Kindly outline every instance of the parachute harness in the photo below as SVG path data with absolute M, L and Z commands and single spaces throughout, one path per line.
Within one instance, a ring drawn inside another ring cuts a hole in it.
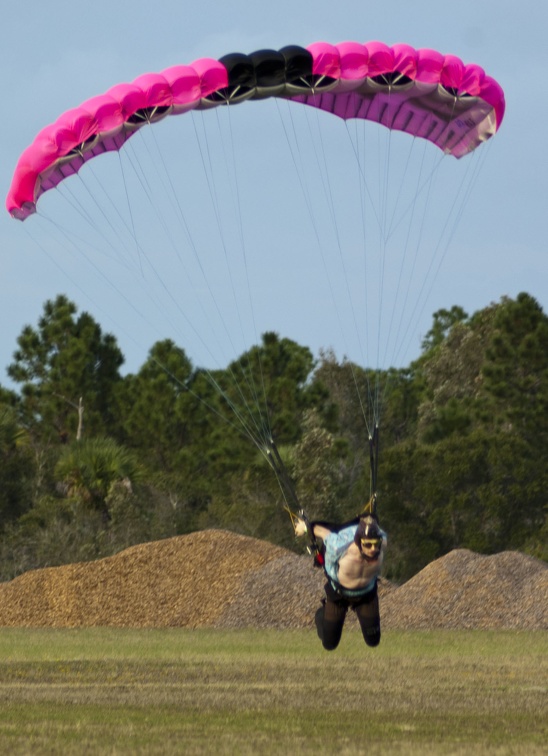
M 308 541 L 307 551 L 313 558 L 315 567 L 324 567 L 325 563 L 323 549 L 315 535 L 313 526 L 304 509 L 301 505 L 295 488 L 273 438 L 269 436 L 265 442 L 262 450 L 277 478 L 285 500 L 284 509 L 289 515 L 294 531 L 299 520 L 305 524 Z M 377 481 L 379 440 L 378 424 L 369 439 L 371 472 L 371 487 L 372 491 L 369 500 L 360 514 L 368 514 L 377 517 Z

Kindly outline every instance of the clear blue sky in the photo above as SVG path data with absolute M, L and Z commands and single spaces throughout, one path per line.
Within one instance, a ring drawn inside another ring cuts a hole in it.
M 548 28 L 548 6 L 527 0 L 517 4 L 508 0 L 462 0 L 458 5 L 431 0 L 372 2 L 348 0 L 342 3 L 302 0 L 281 0 L 277 3 L 209 0 L 192 3 L 181 0 L 134 0 L 131 4 L 100 0 L 91 3 L 57 0 L 31 3 L 9 3 L 3 8 L 0 35 L 2 118 L 0 125 L 0 186 L 4 198 L 18 157 L 40 129 L 66 110 L 122 81 L 129 81 L 140 74 L 203 57 L 217 58 L 231 51 L 251 52 L 261 48 L 279 48 L 288 44 L 307 45 L 320 39 L 331 42 L 380 40 L 390 44 L 405 42 L 415 47 L 429 47 L 481 65 L 504 87 L 508 109 L 501 130 L 492 141 L 470 204 L 438 278 L 429 305 L 408 357 L 415 357 L 433 310 L 458 303 L 471 313 L 506 295 L 527 291 L 548 307 L 548 270 L 545 235 L 548 200 L 548 176 L 543 135 L 548 117 L 548 105 L 542 89 L 548 54 L 545 35 Z M 1 284 L 0 383 L 9 385 L 5 372 L 24 324 L 36 324 L 45 300 L 63 291 L 118 337 L 132 371 L 143 361 L 153 341 L 146 335 L 134 341 L 127 339 L 45 259 L 41 261 L 22 226 L 5 212 L 0 213 Z M 294 331 L 285 323 L 264 321 L 266 326 L 313 348 L 334 347 L 340 356 L 346 348 L 335 336 L 314 331 L 315 320 L 304 297 L 302 309 L 291 312 L 291 323 L 303 325 Z

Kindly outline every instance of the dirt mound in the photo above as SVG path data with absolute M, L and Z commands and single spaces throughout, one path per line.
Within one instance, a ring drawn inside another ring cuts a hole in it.
M 433 562 L 406 583 L 391 593 L 382 604 L 383 626 L 416 629 L 450 628 L 479 629 L 548 629 L 548 564 L 516 552 L 504 552 L 491 556 L 483 556 L 467 550 L 455 550 Z
M 313 626 L 314 614 L 324 593 L 323 588 L 325 581 L 323 570 L 313 568 L 310 556 L 298 556 L 288 551 L 262 566 L 247 573 L 241 581 L 233 601 L 224 613 L 219 616 L 215 624 L 218 627 L 292 628 Z M 393 587 L 388 581 L 382 579 L 379 583 L 379 594 L 382 600 Z M 348 616 L 348 624 L 358 623 L 352 612 Z
M 244 575 L 287 552 L 258 540 L 219 530 L 211 530 L 135 546 L 111 557 L 100 560 L 32 571 L 0 586 L 0 626 L 40 626 L 51 627 L 116 626 L 124 627 L 211 626 L 232 602 Z
M 132 547 L 111 558 L 28 572 L 8 583 L 0 584 L 0 626 L 63 627 L 102 626 L 137 627 L 277 627 L 310 627 L 322 593 L 323 573 L 313 568 L 310 559 L 262 541 L 219 530 L 210 530 Z M 548 565 L 513 551 L 487 557 L 459 549 L 434 562 L 399 589 L 384 580 L 380 583 L 381 610 L 384 628 L 499 628 L 548 629 Z

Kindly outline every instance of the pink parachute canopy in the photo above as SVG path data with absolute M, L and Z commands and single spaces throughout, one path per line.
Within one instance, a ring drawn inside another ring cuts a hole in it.
M 430 141 L 446 153 L 461 158 L 495 134 L 502 121 L 505 107 L 504 94 L 499 84 L 475 64 L 466 65 L 457 57 L 401 44 L 390 47 L 380 42 L 331 44 L 319 42 L 305 48 L 290 46 L 279 51 L 263 50 L 247 55 L 235 53 L 218 60 L 200 59 L 189 65 L 174 66 L 159 73 L 146 74 L 127 84 L 120 84 L 68 111 L 40 132 L 18 161 L 6 203 L 7 209 L 13 217 L 23 220 L 36 211 L 36 203 L 42 194 L 79 170 L 86 161 L 106 151 L 119 150 L 127 139 L 140 127 L 171 114 L 268 97 L 278 97 L 306 104 L 332 113 L 344 119 L 365 119 Z

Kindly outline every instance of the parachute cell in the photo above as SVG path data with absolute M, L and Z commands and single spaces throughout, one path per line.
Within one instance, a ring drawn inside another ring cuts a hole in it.
M 279 51 L 263 50 L 247 55 L 235 53 L 218 60 L 200 59 L 189 65 L 174 66 L 156 74 L 144 74 L 129 84 L 120 84 L 66 112 L 52 124 L 41 131 L 19 159 L 6 202 L 7 209 L 13 217 L 23 220 L 36 211 L 36 203 L 42 194 L 79 170 L 86 161 L 107 151 L 118 150 L 135 131 L 168 115 L 268 97 L 281 97 L 330 112 L 344 119 L 366 119 L 432 142 L 444 152 L 459 158 L 469 153 L 495 133 L 502 122 L 505 104 L 502 88 L 477 65 L 465 65 L 459 58 L 426 49 L 417 50 L 402 44 L 390 47 L 380 42 L 331 44 L 319 42 L 308 47 L 288 46 Z

